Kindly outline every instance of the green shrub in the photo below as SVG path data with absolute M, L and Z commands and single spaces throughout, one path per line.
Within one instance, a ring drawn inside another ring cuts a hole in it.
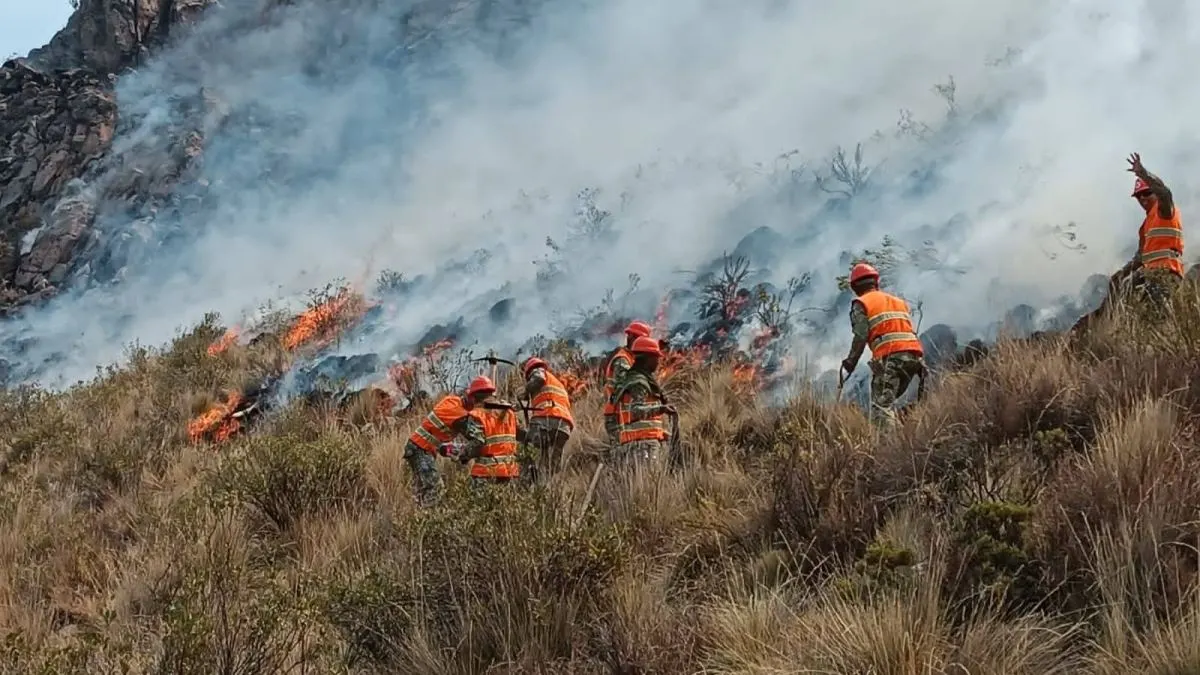
M 364 457 L 361 451 L 335 436 L 305 440 L 290 435 L 282 436 L 254 435 L 242 446 L 240 454 L 222 467 L 217 475 L 215 487 L 219 497 L 231 497 L 246 505 L 280 531 L 287 530 L 304 516 L 361 506 L 370 500 L 371 494 L 364 473 Z

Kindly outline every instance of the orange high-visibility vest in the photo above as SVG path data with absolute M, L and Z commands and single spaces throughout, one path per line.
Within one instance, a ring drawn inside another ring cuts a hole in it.
M 605 384 L 604 388 L 605 400 L 603 411 L 603 416 L 617 416 L 617 405 L 614 397 L 616 384 L 614 380 L 614 365 L 618 359 L 626 361 L 630 368 L 635 360 L 632 354 L 626 347 L 620 347 L 613 354 L 606 365 L 604 374 L 605 378 Z
M 889 355 L 901 352 L 914 352 L 923 356 L 923 348 L 915 332 L 907 304 L 903 299 L 875 289 L 856 298 L 863 304 L 869 322 L 868 343 L 874 360 L 881 359 Z
M 660 413 L 641 420 L 634 420 L 629 407 L 633 400 L 629 390 L 629 386 L 625 384 L 619 392 L 618 405 L 618 416 L 620 425 L 619 440 L 621 444 L 637 441 L 666 441 L 669 437 L 669 432 L 663 421 L 664 415 Z M 655 404 L 664 404 L 665 400 L 650 386 L 649 397 L 649 402 Z M 649 379 L 642 377 L 643 382 L 649 383 Z
M 436 455 L 440 446 L 450 442 L 456 433 L 451 427 L 468 415 L 462 398 L 455 395 L 448 395 L 439 401 L 410 437 L 409 441 L 429 454 Z
M 531 406 L 535 409 L 532 414 L 532 418 L 549 418 L 560 419 L 567 423 L 569 428 L 573 429 L 574 423 L 569 396 L 567 390 L 561 381 L 547 368 L 541 368 L 544 384 L 531 401 Z
M 517 461 L 518 442 L 517 437 L 517 417 L 512 409 L 484 409 L 472 412 L 472 416 L 482 424 L 485 438 L 485 442 L 479 457 L 475 459 L 469 475 L 478 478 L 515 478 L 520 476 L 520 467 Z
M 1183 253 L 1183 237 L 1180 211 L 1174 206 L 1171 219 L 1163 219 L 1158 212 L 1157 201 L 1150 209 L 1139 231 L 1139 259 L 1144 269 L 1167 269 L 1180 277 L 1184 276 L 1184 269 L 1181 260 Z

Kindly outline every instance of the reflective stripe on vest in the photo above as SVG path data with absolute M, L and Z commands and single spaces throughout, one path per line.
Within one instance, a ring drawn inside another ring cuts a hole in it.
M 1180 214 L 1176 206 L 1170 219 L 1164 219 L 1159 215 L 1156 202 L 1148 213 L 1139 231 L 1139 260 L 1145 269 L 1166 269 L 1182 277 L 1184 270 L 1181 259 L 1183 252 L 1183 238 Z
M 874 361 L 895 353 L 904 352 L 913 352 L 923 355 L 923 348 L 915 332 L 907 305 L 903 300 L 893 295 L 876 290 L 868 292 L 856 299 L 862 303 L 868 319 L 868 342 Z
M 626 347 L 619 347 L 606 364 L 604 376 L 605 380 L 604 390 L 605 398 L 605 402 L 603 410 L 603 415 L 608 416 L 617 416 L 617 406 L 614 398 L 616 384 L 615 380 L 614 367 L 615 363 L 619 359 L 626 361 L 631 368 L 634 360 L 631 352 Z
M 663 413 L 656 414 L 644 419 L 634 420 L 629 406 L 633 401 L 632 396 L 626 388 L 620 395 L 618 406 L 618 420 L 620 425 L 619 440 L 621 444 L 639 441 L 664 441 L 670 436 L 663 422 Z M 648 392 L 647 402 L 652 405 L 663 404 L 663 399 L 652 390 Z
M 571 410 L 569 394 L 561 381 L 546 368 L 539 368 L 544 384 L 531 401 L 531 406 L 535 409 L 532 414 L 532 418 L 544 418 L 561 419 L 573 430 L 574 420 Z
M 452 426 L 468 414 L 460 397 L 454 395 L 445 397 L 438 402 L 410 437 L 409 441 L 426 452 L 436 455 L 440 446 L 451 441 L 455 435 Z
M 516 458 L 518 448 L 517 433 L 517 417 L 512 410 L 485 410 L 472 414 L 482 424 L 485 440 L 480 456 L 476 458 L 471 468 L 470 475 L 479 478 L 513 478 L 519 476 L 520 468 Z

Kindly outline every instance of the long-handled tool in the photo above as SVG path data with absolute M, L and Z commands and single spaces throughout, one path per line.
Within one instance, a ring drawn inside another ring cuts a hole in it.
M 839 366 L 838 376 L 839 378 L 836 396 L 837 402 L 841 402 L 844 386 L 848 375 L 845 370 L 844 366 Z
M 584 497 L 580 510 L 571 526 L 571 530 L 575 531 L 581 523 L 586 513 L 598 482 L 601 472 L 605 465 L 604 460 L 600 460 L 594 472 Z
M 502 363 L 516 367 L 519 365 L 513 361 L 496 356 L 493 352 L 487 355 L 479 358 L 471 359 L 471 362 L 488 362 L 491 366 L 491 378 L 495 383 L 497 372 L 497 364 Z

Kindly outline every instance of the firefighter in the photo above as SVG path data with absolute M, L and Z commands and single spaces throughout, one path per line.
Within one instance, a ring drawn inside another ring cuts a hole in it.
M 654 376 L 663 353 L 658 341 L 648 336 L 642 336 L 633 341 L 629 349 L 633 357 L 633 363 L 618 384 L 614 393 L 619 424 L 617 461 L 654 461 L 659 457 L 670 437 L 670 428 L 665 421 L 665 416 L 676 416 L 676 410 L 668 404 L 665 396 Z
M 630 349 L 638 338 L 650 338 L 653 329 L 647 324 L 640 321 L 633 321 L 625 329 L 626 343 L 612 352 L 606 361 L 604 370 L 605 390 L 605 404 L 603 410 L 605 428 L 611 447 L 615 448 L 620 444 L 619 437 L 620 426 L 616 409 L 615 388 L 635 361 Z
M 923 377 L 925 372 L 924 352 L 915 330 L 907 303 L 901 298 L 879 290 L 879 272 L 866 262 L 854 265 L 850 275 L 850 287 L 857 297 L 851 303 L 850 318 L 853 334 L 853 339 L 849 354 L 840 366 L 847 376 L 854 371 L 865 347 L 869 346 L 872 353 L 871 407 L 872 419 L 884 426 L 895 424 L 894 403 L 907 389 L 914 377 Z
M 443 482 L 436 466 L 436 455 L 448 456 L 447 450 L 456 436 L 461 436 L 469 442 L 482 443 L 484 439 L 479 425 L 472 420 L 471 411 L 474 406 L 469 388 L 466 397 L 450 394 L 439 400 L 410 437 L 405 446 L 404 457 L 413 473 L 414 490 L 418 503 L 423 506 L 430 506 L 439 500 L 443 489 Z
M 523 394 L 532 409 L 529 425 L 530 442 L 538 451 L 537 472 L 548 478 L 560 464 L 563 450 L 574 428 L 570 399 L 566 388 L 544 360 L 532 356 L 524 364 L 522 369 L 526 382 Z
M 520 466 L 517 459 L 519 444 L 526 441 L 526 430 L 520 425 L 515 406 L 495 398 L 496 387 L 490 378 L 480 375 L 472 381 L 467 390 L 468 402 L 471 408 L 467 425 L 471 432 L 463 434 L 467 442 L 457 458 L 463 465 L 475 460 L 470 469 L 471 482 L 473 486 L 510 483 L 520 477 Z
M 1132 194 L 1144 211 L 1145 217 L 1139 229 L 1137 253 L 1116 275 L 1118 279 L 1130 278 L 1132 288 L 1159 307 L 1163 306 L 1185 275 L 1182 260 L 1184 246 L 1180 211 L 1174 203 L 1172 192 L 1160 178 L 1145 169 L 1139 154 L 1135 153 L 1128 158 L 1129 171 L 1135 174 L 1136 178 Z

